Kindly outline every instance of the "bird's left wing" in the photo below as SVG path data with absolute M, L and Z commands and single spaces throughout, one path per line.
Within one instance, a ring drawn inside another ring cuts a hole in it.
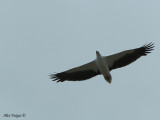
M 128 50 L 118 53 L 113 55 L 107 56 L 105 58 L 109 66 L 110 71 L 117 68 L 123 67 L 130 64 L 131 63 L 135 61 L 142 56 L 145 56 L 153 50 L 154 46 L 153 47 L 154 43 L 148 43 L 150 44 L 145 44 L 145 45 L 139 48 Z
M 50 78 L 54 80 L 53 81 L 61 82 L 66 81 L 80 81 L 88 79 L 97 75 L 100 74 L 100 73 L 96 65 L 95 61 L 93 61 L 91 62 L 78 67 L 62 72 L 61 73 L 53 74 L 50 75 Z

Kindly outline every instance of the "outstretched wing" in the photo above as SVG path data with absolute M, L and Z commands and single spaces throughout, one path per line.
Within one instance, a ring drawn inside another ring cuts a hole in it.
M 117 68 L 123 67 L 130 64 L 131 63 L 135 61 L 142 56 L 145 56 L 152 51 L 154 47 L 154 43 L 148 43 L 150 44 L 145 44 L 145 45 L 139 48 L 134 49 L 130 50 L 127 50 L 113 55 L 105 57 L 106 61 L 108 62 L 110 71 Z
M 95 62 L 93 61 L 89 63 L 75 68 L 59 73 L 55 74 L 51 74 L 50 77 L 52 80 L 53 78 L 53 81 L 61 82 L 66 81 L 80 81 L 88 79 L 97 75 L 100 74 L 100 73 L 97 67 Z

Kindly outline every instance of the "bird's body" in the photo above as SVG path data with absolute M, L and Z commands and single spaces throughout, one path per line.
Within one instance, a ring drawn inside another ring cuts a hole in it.
M 55 74 L 51 74 L 51 79 L 53 79 L 53 81 L 61 82 L 66 81 L 80 81 L 88 79 L 97 75 L 98 75 L 102 74 L 107 82 L 111 83 L 112 79 L 110 72 L 111 70 L 126 66 L 135 61 L 142 56 L 145 56 L 153 50 L 153 43 L 149 43 L 149 44 L 143 46 L 139 48 L 128 50 L 115 54 L 109 56 L 103 57 L 97 50 L 96 53 L 97 58 L 95 60 L 83 65 L 66 71 L 59 73 Z
M 110 84 L 112 79 L 111 77 L 107 62 L 104 57 L 102 57 L 100 53 L 97 51 L 96 50 L 96 55 L 97 57 L 95 61 L 98 69 L 103 76 L 105 80 L 107 80 Z

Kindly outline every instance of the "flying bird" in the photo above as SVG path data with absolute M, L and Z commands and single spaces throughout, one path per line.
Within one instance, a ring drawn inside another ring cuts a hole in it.
M 154 47 L 154 43 L 148 43 L 150 44 L 146 44 L 141 47 L 134 49 L 123 51 L 119 53 L 108 56 L 102 56 L 99 51 L 96 51 L 96 59 L 88 63 L 81 66 L 70 69 L 66 71 L 54 74 L 51 74 L 50 77 L 53 81 L 61 82 L 68 81 L 81 81 L 86 80 L 93 77 L 97 75 L 101 75 L 102 74 L 105 80 L 109 83 L 113 82 L 112 81 L 112 77 L 110 73 L 110 71 L 114 70 L 115 69 L 123 67 L 130 64 L 131 63 L 135 61 L 142 56 L 145 56 L 152 51 Z

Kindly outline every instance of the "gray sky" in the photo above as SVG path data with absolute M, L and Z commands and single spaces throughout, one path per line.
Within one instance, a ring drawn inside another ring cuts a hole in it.
M 160 90 L 159 67 L 160 55 L 159 57 L 160 45 L 160 1 L 158 0 L 70 0 L 4 0 L 0 2 L 0 55 L 0 99 L 0 119 L 8 119 L 3 114 L 21 114 L 25 113 L 27 117 L 18 119 L 35 120 L 99 120 L 148 120 L 160 120 Z M 129 49 L 140 47 L 148 42 L 154 42 L 156 47 L 154 51 L 146 57 L 142 57 L 134 63 L 126 67 L 112 71 L 112 84 L 108 84 L 102 76 L 97 76 L 89 80 L 81 82 L 70 82 L 56 83 L 51 81 L 48 76 L 50 73 L 59 72 L 81 65 L 95 59 L 96 55 L 95 51 L 99 50 L 101 54 L 105 56 Z

